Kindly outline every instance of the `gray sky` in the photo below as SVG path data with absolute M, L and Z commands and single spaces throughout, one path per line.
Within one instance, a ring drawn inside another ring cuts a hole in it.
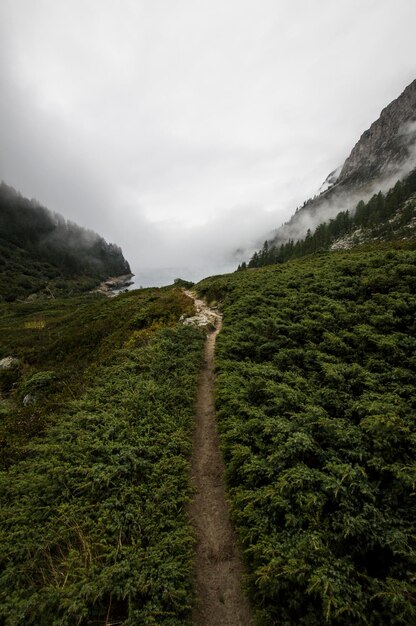
M 237 248 L 250 252 L 268 232 L 290 217 L 297 205 L 315 193 L 327 174 L 344 160 L 361 134 L 416 75 L 416 0 L 179 0 L 0 0 L 0 179 L 78 223 L 89 227 L 120 245 L 142 284 L 169 282 L 176 276 L 195 278 L 235 268 Z

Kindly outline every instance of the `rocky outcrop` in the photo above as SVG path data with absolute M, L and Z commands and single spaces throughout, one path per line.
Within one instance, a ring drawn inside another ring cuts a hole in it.
M 339 166 L 339 167 L 332 171 L 327 177 L 319 189 L 318 192 L 320 194 L 324 193 L 336 183 L 339 177 L 340 173 L 342 169 L 342 166 Z
M 131 279 L 134 275 L 130 273 L 129 274 L 113 277 L 108 278 L 106 281 L 102 282 L 99 286 L 95 291 L 96 292 L 102 293 L 110 297 L 116 295 L 134 283 Z
M 36 397 L 31 394 L 26 394 L 23 398 L 22 403 L 24 407 L 27 407 L 35 404 L 36 402 Z
M 11 356 L 9 356 L 0 360 L 0 371 L 2 370 L 6 370 L 13 369 L 18 367 L 20 363 L 19 359 L 16 358 Z
M 194 291 L 184 290 L 184 293 L 189 297 L 193 299 L 196 312 L 194 316 L 189 317 L 182 315 L 179 321 L 184 325 L 189 326 L 195 326 L 209 330 L 215 329 L 219 324 L 222 317 L 216 308 L 211 308 L 202 300 L 198 299 Z
M 0 359 L 0 393 L 3 392 L 8 394 L 17 383 L 21 375 L 22 367 L 22 362 L 17 358 L 12 356 L 8 356 Z
M 309 228 L 313 230 L 318 224 L 333 218 L 341 211 L 354 210 L 359 200 L 367 201 L 373 194 L 381 190 L 386 192 L 399 179 L 410 173 L 416 166 L 416 80 L 414 80 L 397 99 L 392 102 L 381 112 L 380 116 L 361 137 L 342 166 L 329 175 L 319 190 L 319 195 L 309 200 L 294 214 L 290 220 L 272 233 L 269 237 L 271 244 L 277 246 L 292 239 L 296 240 L 305 237 Z
M 411 158 L 414 167 L 416 134 L 416 79 L 403 92 L 400 96 L 383 109 L 378 119 L 363 134 L 344 163 L 337 182 L 348 182 L 361 184 L 388 175 L 399 173 L 402 168 L 406 168 L 407 161 Z

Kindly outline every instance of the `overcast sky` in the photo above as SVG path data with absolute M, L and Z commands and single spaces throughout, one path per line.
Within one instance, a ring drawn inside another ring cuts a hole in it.
M 78 223 L 94 229 L 108 240 L 120 244 L 141 284 L 170 282 L 176 275 L 195 279 L 236 267 L 236 249 L 251 250 L 269 231 L 290 217 L 297 205 L 316 191 L 327 175 L 345 159 L 363 131 L 379 116 L 380 111 L 416 77 L 416 0 L 0 0 L 0 179 Z

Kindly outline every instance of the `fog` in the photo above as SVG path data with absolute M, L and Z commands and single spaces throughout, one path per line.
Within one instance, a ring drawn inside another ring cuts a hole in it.
M 307 0 L 234 0 L 122 1 L 98 0 L 3 0 L 0 6 L 0 178 L 55 211 L 120 245 L 136 276 L 137 285 L 164 284 L 179 276 L 192 279 L 233 269 L 255 249 L 275 227 L 288 220 L 297 206 L 315 193 L 329 172 L 342 163 L 363 131 L 377 118 L 380 112 L 414 77 L 416 4 L 411 0 L 320 1 L 319 6 Z
M 380 191 L 385 193 L 394 186 L 397 181 L 403 179 L 415 168 L 416 160 L 416 122 L 410 122 L 403 125 L 398 134 L 404 138 L 403 147 L 406 146 L 406 155 L 400 161 L 393 164 L 387 163 L 382 173 L 374 182 L 366 184 L 357 190 L 352 190 L 335 184 L 327 191 L 314 198 L 312 203 L 307 203 L 307 209 L 295 213 L 290 220 L 268 234 L 267 239 L 273 241 L 274 245 L 279 245 L 291 239 L 295 240 L 304 238 L 308 230 L 314 231 L 318 224 L 334 218 L 339 212 L 348 210 L 353 213 L 360 200 L 367 201 L 376 193 Z

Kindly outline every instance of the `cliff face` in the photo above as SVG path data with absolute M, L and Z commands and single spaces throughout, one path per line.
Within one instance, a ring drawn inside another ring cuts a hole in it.
M 373 123 L 369 129 L 365 131 L 352 150 L 350 155 L 345 161 L 337 182 L 364 183 L 386 175 L 392 175 L 399 170 L 412 155 L 412 150 L 415 146 L 416 134 L 416 79 L 403 91 L 400 96 L 383 109 L 378 120 Z
M 335 217 L 340 211 L 353 210 L 360 199 L 367 200 L 375 193 L 381 190 L 385 191 L 395 184 L 398 179 L 404 177 L 416 167 L 416 79 L 403 92 L 400 96 L 383 109 L 378 120 L 373 123 L 369 129 L 365 131 L 342 166 L 330 174 L 319 190 L 319 195 L 305 203 L 303 207 L 295 213 L 289 221 L 271 234 L 269 240 L 276 245 L 304 237 L 308 229 L 314 229 L 319 223 Z

